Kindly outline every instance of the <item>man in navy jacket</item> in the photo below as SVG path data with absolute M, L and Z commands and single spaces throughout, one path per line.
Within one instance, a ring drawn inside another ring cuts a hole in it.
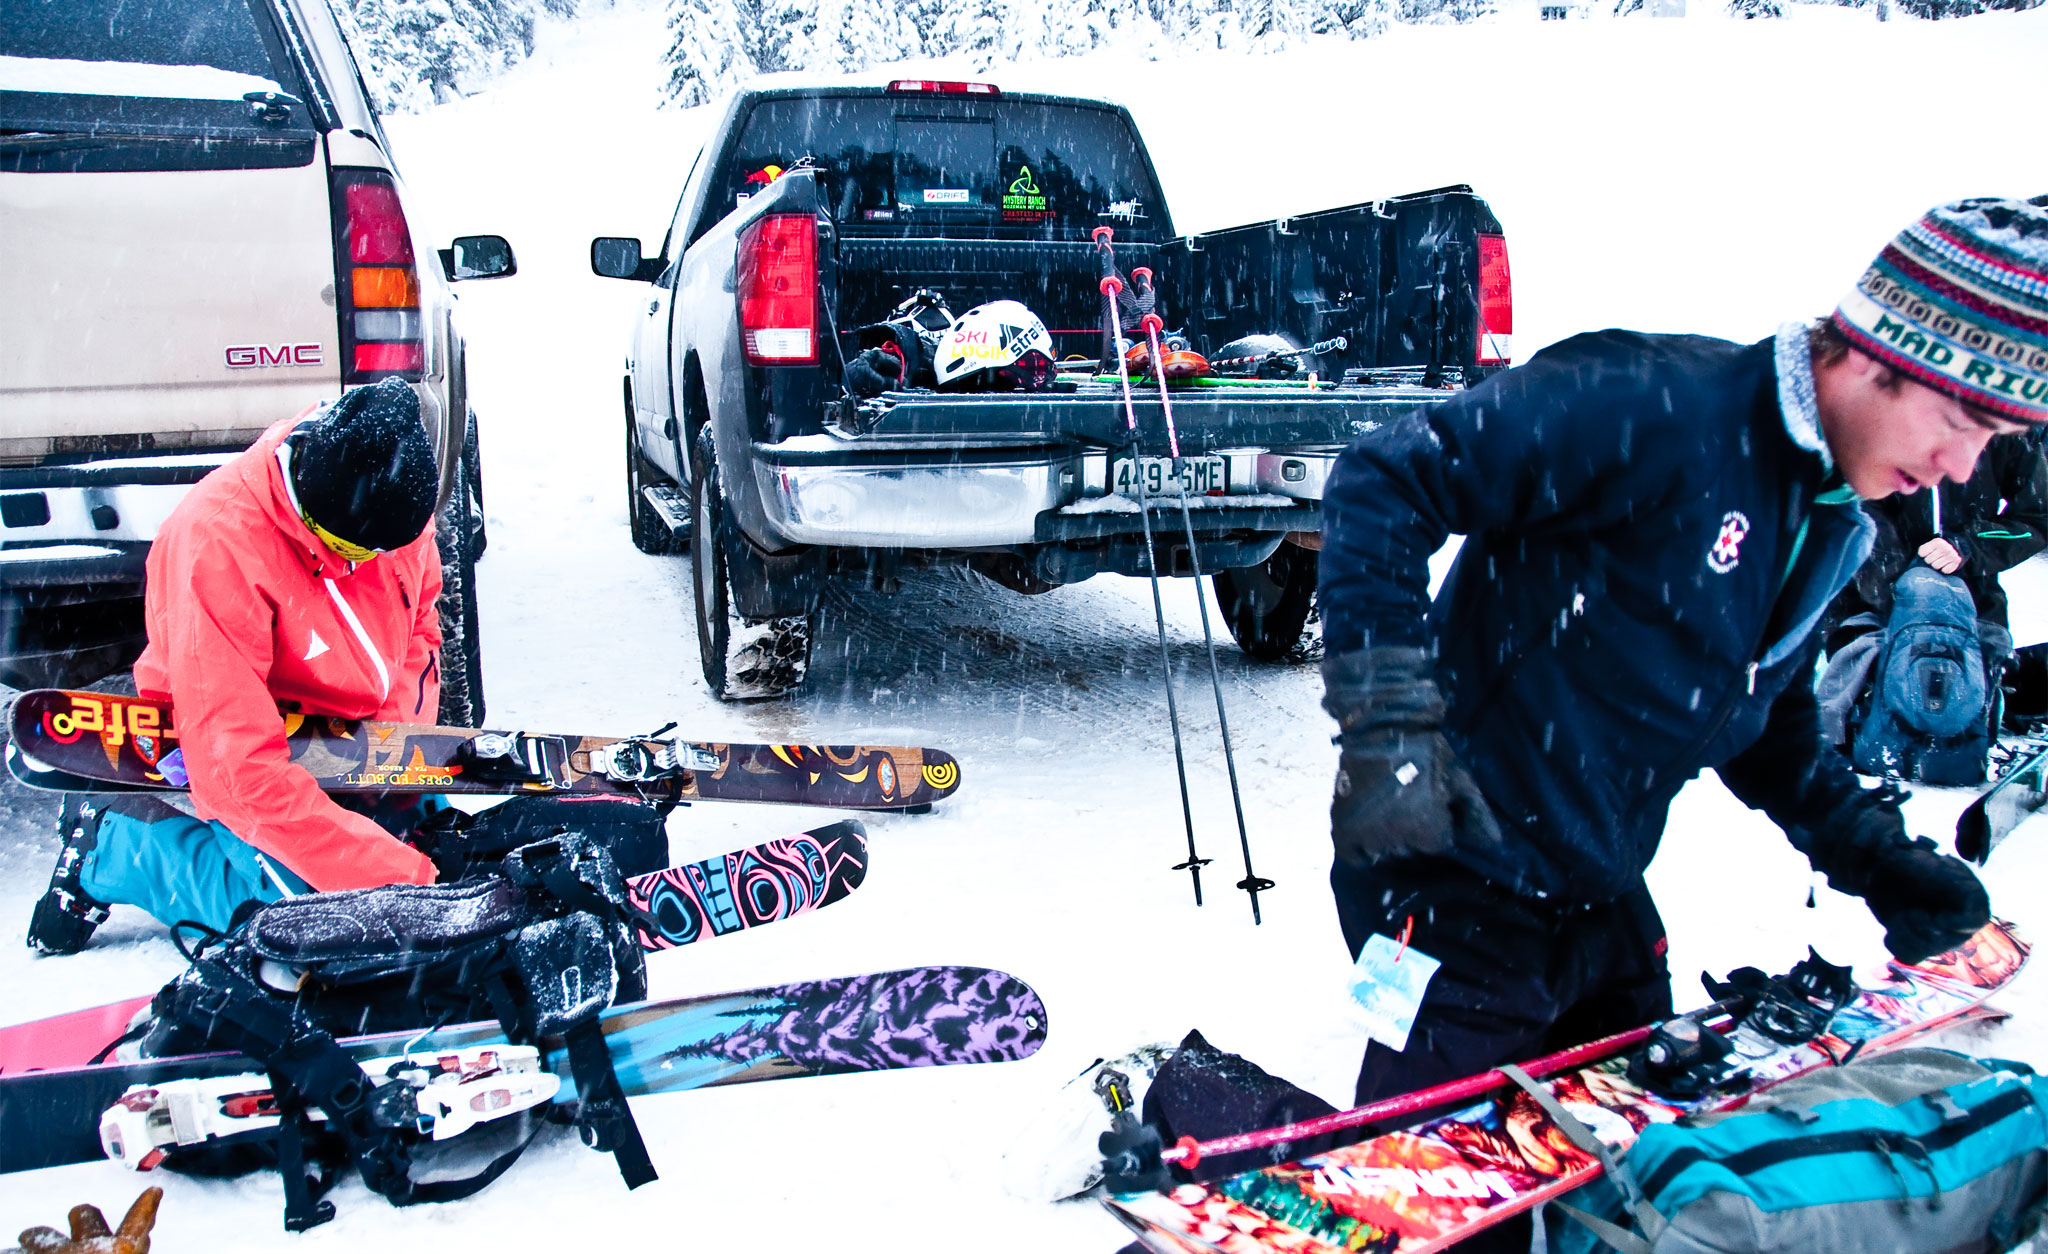
M 1450 401 L 1372 430 L 1344 452 L 1328 484 L 1319 593 L 1325 621 L 1325 707 L 1340 724 L 1332 886 L 1352 953 L 1378 932 L 1441 960 L 1404 1051 L 1370 1045 L 1357 1083 L 1361 1103 L 1668 1016 L 1671 1007 L 1663 928 L 1642 881 L 1678 789 L 1705 768 L 1778 824 L 1837 889 L 1864 897 L 1897 957 L 1915 961 L 1961 943 L 1988 919 L 1988 898 L 1967 865 L 1907 836 L 1898 810 L 1867 790 L 1821 739 L 1811 682 L 1822 614 L 1870 552 L 1872 527 L 1857 501 L 1966 478 L 1991 436 L 2048 419 L 2048 210 L 2018 201 L 1977 200 L 1934 210 L 1887 247 L 1832 318 L 1747 346 L 1707 338 L 1608 331 L 1571 338 Z M 1425 562 L 1453 533 L 1467 537 L 1450 576 L 1432 605 Z

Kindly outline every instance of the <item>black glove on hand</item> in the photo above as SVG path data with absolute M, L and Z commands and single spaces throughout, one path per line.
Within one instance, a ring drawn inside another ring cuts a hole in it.
M 1972 870 L 1960 859 L 1942 854 L 1929 838 L 1908 839 L 1899 810 L 1872 792 L 1860 790 L 1811 826 L 1788 829 L 1792 840 L 1837 890 L 1863 897 L 1874 917 L 1886 927 L 1885 946 L 1900 962 L 1915 963 L 1955 948 L 1975 934 L 1989 919 L 1988 895 Z
M 1393 856 L 1448 854 L 1458 842 L 1498 843 L 1500 835 L 1492 813 L 1441 731 L 1445 708 L 1426 650 L 1390 646 L 1351 652 L 1324 660 L 1325 708 L 1339 724 L 1340 757 L 1331 810 L 1333 840 L 1340 859 L 1357 866 Z
M 882 348 L 869 348 L 846 363 L 842 378 L 846 390 L 855 397 L 874 397 L 902 385 L 903 363 L 901 357 Z

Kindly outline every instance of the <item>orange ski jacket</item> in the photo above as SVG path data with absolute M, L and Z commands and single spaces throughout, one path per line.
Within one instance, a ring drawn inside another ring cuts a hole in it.
M 279 448 L 312 409 L 272 426 L 249 450 L 202 478 L 166 519 L 148 555 L 145 600 L 147 647 L 133 669 L 140 694 L 173 702 L 196 812 L 230 830 L 322 891 L 434 881 L 433 864 L 366 817 L 338 806 L 289 760 L 283 710 L 350 718 L 432 723 L 438 711 L 440 631 L 436 606 L 442 578 L 433 525 L 408 546 L 356 565 L 329 550 L 303 522 L 289 494 Z

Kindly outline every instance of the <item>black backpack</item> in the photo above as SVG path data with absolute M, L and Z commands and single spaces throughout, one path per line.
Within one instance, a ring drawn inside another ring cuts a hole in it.
M 270 1073 L 283 1122 L 252 1159 L 247 1146 L 172 1154 L 163 1165 L 210 1175 L 274 1162 L 284 1176 L 287 1228 L 298 1232 L 333 1217 L 332 1204 L 321 1199 L 344 1164 L 354 1163 L 367 1186 L 399 1206 L 467 1197 L 497 1179 L 525 1147 L 525 1139 L 467 1178 L 422 1182 L 412 1168 L 419 1132 L 405 1086 L 371 1078 L 335 1038 L 496 1018 L 511 1043 L 533 1045 L 554 1037 L 566 1042 L 579 1100 L 568 1116 L 591 1146 L 614 1154 L 629 1188 L 656 1178 L 611 1063 L 598 1016 L 610 1005 L 646 996 L 644 953 L 635 934 L 639 914 L 607 849 L 587 837 L 565 831 L 511 850 L 495 873 L 437 886 L 404 885 L 297 896 L 257 907 L 231 934 L 212 936 L 190 951 L 191 968 L 158 992 L 141 1051 L 146 1058 L 224 1049 L 245 1053 Z M 307 1116 L 309 1107 L 324 1113 L 324 1125 Z

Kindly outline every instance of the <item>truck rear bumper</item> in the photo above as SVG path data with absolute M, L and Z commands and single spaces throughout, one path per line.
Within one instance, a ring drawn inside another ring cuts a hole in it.
M 0 469 L 0 588 L 15 593 L 68 588 L 73 595 L 87 588 L 103 588 L 108 596 L 131 595 L 141 586 L 147 550 L 164 521 L 194 483 L 235 454 L 213 453 L 135 458 L 113 458 L 76 464 Z
M 800 437 L 779 443 L 754 445 L 757 486 L 771 529 L 790 544 L 883 548 L 970 549 L 1088 540 L 1142 528 L 1135 501 L 1105 494 L 1112 457 L 1105 450 L 862 449 L 856 456 L 831 437 Z M 1335 459 L 1335 451 L 1275 452 L 1262 449 L 1218 450 L 1226 465 L 1227 492 L 1189 498 L 1198 531 L 1314 531 L 1324 482 Z M 1152 508 L 1178 510 L 1177 499 L 1155 497 Z

